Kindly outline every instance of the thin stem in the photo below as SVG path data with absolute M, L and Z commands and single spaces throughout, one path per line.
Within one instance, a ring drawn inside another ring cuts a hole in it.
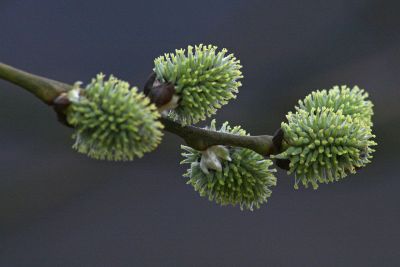
M 198 150 L 204 150 L 211 146 L 218 145 L 225 145 L 248 148 L 262 155 L 269 155 L 274 153 L 273 137 L 268 135 L 252 136 L 242 136 L 225 133 L 189 126 L 183 126 L 167 118 L 164 117 L 159 120 L 165 125 L 165 130 L 181 137 L 190 146 Z M 54 104 L 54 100 L 62 93 L 66 92 L 72 88 L 72 86 L 64 83 L 39 76 L 20 70 L 0 62 L 0 78 L 15 84 L 32 93 L 44 102 L 50 105 Z
M 0 78 L 8 81 L 25 89 L 33 94 L 44 102 L 49 105 L 53 104 L 53 100 L 62 93 L 67 91 L 71 89 L 71 86 L 67 84 L 53 80 L 35 75 L 15 68 L 0 62 Z
M 164 117 L 160 119 L 164 125 L 166 131 L 173 133 L 181 137 L 190 146 L 198 150 L 204 150 L 210 146 L 219 145 L 224 145 L 248 148 L 262 155 L 269 155 L 273 153 L 273 136 L 268 135 L 252 136 L 242 136 L 214 131 L 191 126 L 183 126 L 178 123 Z

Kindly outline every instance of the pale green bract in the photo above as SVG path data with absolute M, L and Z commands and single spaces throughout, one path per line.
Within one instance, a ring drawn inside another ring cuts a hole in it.
M 68 93 L 68 97 L 71 103 L 67 111 L 67 121 L 76 129 L 73 137 L 75 140 L 74 149 L 93 158 L 120 161 L 132 160 L 136 157 L 142 157 L 144 153 L 154 150 L 160 142 L 163 134 L 161 130 L 164 126 L 157 120 L 160 116 L 156 108 L 144 94 L 137 92 L 137 88 L 132 87 L 126 82 L 119 80 L 112 76 L 108 80 L 104 81 L 104 75 L 99 73 L 85 89 L 79 88 L 79 83 Z
M 226 49 L 217 52 L 217 46 L 207 45 L 199 45 L 194 47 L 190 46 L 186 49 L 175 50 L 175 54 L 168 53 L 155 59 L 155 65 L 154 70 L 157 76 L 158 81 L 164 83 L 171 83 L 175 86 L 176 94 L 179 98 L 178 106 L 169 113 L 170 117 L 184 125 L 189 125 L 204 120 L 214 114 L 223 105 L 227 104 L 231 99 L 236 98 L 236 94 L 241 84 L 239 80 L 242 76 L 240 61 L 235 58 L 233 54 L 228 54 Z
M 355 85 L 352 89 L 344 85 L 341 86 L 335 86 L 328 90 L 318 90 L 311 93 L 302 100 L 299 101 L 298 106 L 296 106 L 296 110 L 305 110 L 309 112 L 314 108 L 314 109 L 326 107 L 331 108 L 335 111 L 342 110 L 343 115 L 351 115 L 353 119 L 357 118 L 363 123 L 368 126 L 372 126 L 373 105 L 371 101 L 367 99 L 369 94 Z
M 300 109 L 295 113 L 290 112 L 287 116 L 288 123 L 282 122 L 281 127 L 284 133 L 284 139 L 283 143 L 284 151 L 274 157 L 280 159 L 286 159 L 290 160 L 289 173 L 295 173 L 295 189 L 300 182 L 306 187 L 311 184 L 315 190 L 319 183 L 326 183 L 340 180 L 345 177 L 350 173 L 355 173 L 356 169 L 363 167 L 368 163 L 372 157 L 371 153 L 375 151 L 371 147 L 377 144 L 372 140 L 375 136 L 371 132 L 371 127 L 361 121 L 359 116 L 345 115 L 341 108 L 337 111 L 332 108 L 323 107 L 309 110 Z
M 210 201 L 214 201 L 221 205 L 239 205 L 241 209 L 247 209 L 252 210 L 259 207 L 263 204 L 266 203 L 272 192 L 270 188 L 276 185 L 277 180 L 273 173 L 276 169 L 270 169 L 272 161 L 251 150 L 237 147 L 225 147 L 229 150 L 229 155 L 219 155 L 221 166 L 220 170 L 209 169 L 208 172 L 201 168 L 201 162 L 204 151 L 202 152 L 186 146 L 182 146 L 184 152 L 181 154 L 186 158 L 180 163 L 191 164 L 184 176 L 190 179 L 186 182 L 193 186 L 195 190 L 199 192 L 200 196 L 206 196 Z M 249 135 L 239 125 L 231 128 L 226 121 L 218 131 L 239 135 Z M 209 129 L 216 131 L 214 119 Z

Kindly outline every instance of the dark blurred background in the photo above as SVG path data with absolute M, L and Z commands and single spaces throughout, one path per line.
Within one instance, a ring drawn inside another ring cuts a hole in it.
M 209 43 L 227 48 L 242 60 L 245 78 L 238 98 L 219 112 L 216 119 L 241 125 L 254 134 L 273 133 L 298 100 L 314 89 L 329 88 L 337 84 L 358 85 L 368 90 L 375 105 L 374 129 L 379 145 L 372 164 L 358 173 L 338 183 L 320 186 L 319 190 L 293 190 L 293 179 L 280 170 L 278 183 L 267 205 L 254 212 L 242 212 L 239 208 L 221 207 L 198 196 L 182 177 L 185 167 L 180 166 L 179 138 L 165 134 L 163 143 L 157 151 L 133 162 L 117 163 L 95 161 L 72 151 L 71 130 L 59 124 L 51 110 L 25 91 L 4 81 L 0 82 L 0 266 L 284 266 L 400 266 L 399 160 L 400 110 L 400 5 L 399 1 L 348 1 L 268 1 L 262 0 L 144 1 L 68 0 L 15 1 L 0 0 L 0 61 L 45 76 L 71 83 L 77 80 L 87 82 L 98 72 L 115 75 L 141 87 L 152 68 L 154 58 L 163 53 L 192 44 Z

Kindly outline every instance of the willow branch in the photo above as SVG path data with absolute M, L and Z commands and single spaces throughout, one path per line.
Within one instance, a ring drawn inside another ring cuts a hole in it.
M 179 136 L 190 146 L 198 150 L 204 150 L 209 147 L 215 145 L 224 145 L 248 148 L 262 155 L 269 155 L 274 152 L 273 137 L 269 135 L 251 136 L 242 136 L 214 131 L 191 126 L 183 126 L 167 118 L 164 117 L 159 120 L 165 125 L 165 130 Z M 54 100 L 61 94 L 66 92 L 72 88 L 72 86 L 64 83 L 39 76 L 20 70 L 0 62 L 0 78 L 19 86 L 35 95 L 38 98 L 49 105 L 54 105 Z
M 8 81 L 32 93 L 38 98 L 47 104 L 51 105 L 54 99 L 62 93 L 67 91 L 71 89 L 70 85 L 57 81 L 35 75 L 15 68 L 0 62 L 0 78 Z
M 251 136 L 242 136 L 226 133 L 219 132 L 191 126 L 182 126 L 178 123 L 164 117 L 160 120 L 164 125 L 166 131 L 173 133 L 181 137 L 190 146 L 198 150 L 204 150 L 209 147 L 215 145 L 224 145 L 248 148 L 262 155 L 270 155 L 273 151 L 273 143 L 272 141 L 273 137 L 269 135 Z

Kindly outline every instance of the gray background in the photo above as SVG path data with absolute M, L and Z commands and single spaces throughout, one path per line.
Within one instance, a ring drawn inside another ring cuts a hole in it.
M 297 101 L 313 89 L 328 88 L 336 84 L 360 85 L 368 90 L 375 105 L 375 131 L 379 145 L 373 163 L 355 175 L 335 184 L 323 185 L 317 191 L 293 188 L 293 179 L 282 172 L 268 204 L 255 212 L 241 212 L 238 208 L 221 207 L 198 196 L 182 177 L 184 167 L 178 165 L 180 139 L 167 133 L 163 143 L 157 151 L 131 163 L 116 163 L 93 161 L 71 150 L 71 131 L 56 122 L 54 113 L 29 93 L 0 80 L 0 266 L 400 266 L 399 153 L 400 22 L 398 1 L 270 1 L 260 0 L 146 1 L 68 0 L 11 1 L 0 0 L 0 61 L 46 76 L 70 83 L 79 80 L 86 82 L 98 72 L 113 74 L 141 87 L 152 68 L 152 59 L 159 55 L 191 44 L 210 43 L 229 48 L 244 64 L 244 84 L 238 98 L 218 113 L 217 120 L 241 125 L 254 134 L 273 133 Z

